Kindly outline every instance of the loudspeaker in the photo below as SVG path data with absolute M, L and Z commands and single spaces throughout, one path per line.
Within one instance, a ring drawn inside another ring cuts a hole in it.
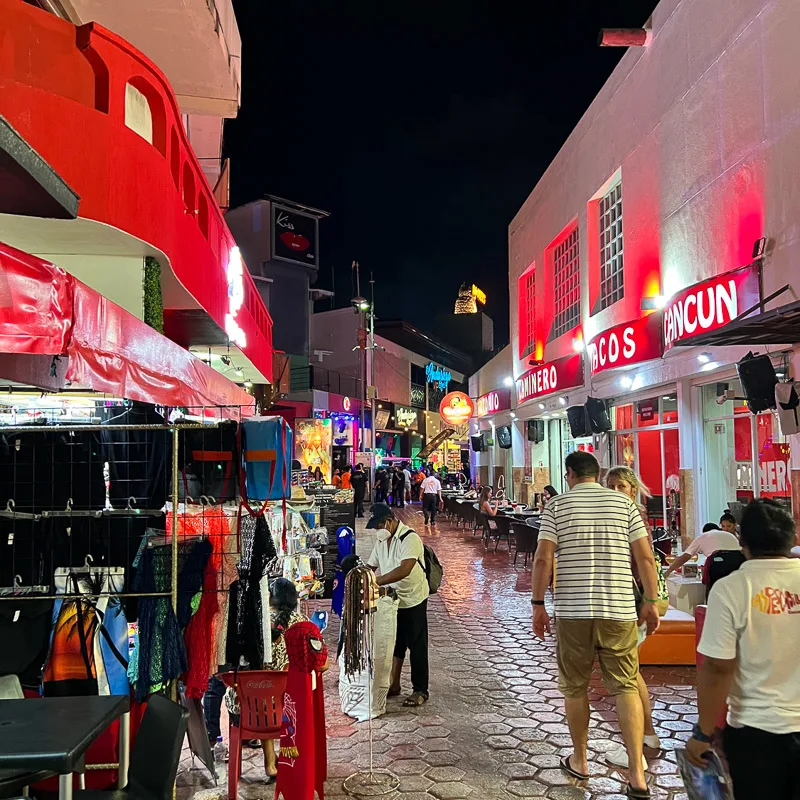
M 602 433 L 610 431 L 612 427 L 610 419 L 605 402 L 600 399 L 589 397 L 586 403 L 586 410 L 592 433 Z
M 768 354 L 755 356 L 750 352 L 742 360 L 737 363 L 737 370 L 742 386 L 744 395 L 753 414 L 757 414 L 768 409 L 776 408 L 775 389 L 778 379 Z
M 512 446 L 512 435 L 510 426 L 501 426 L 496 428 L 496 433 L 499 447 L 503 449 L 510 449 Z
M 567 409 L 567 416 L 570 428 L 571 434 L 573 438 L 581 438 L 591 435 L 591 427 L 586 406 L 580 405 L 578 406 L 572 406 Z
M 481 433 L 476 435 L 471 435 L 470 438 L 472 450 L 475 452 L 481 452 L 485 451 L 484 441 Z
M 527 437 L 528 441 L 538 444 L 544 441 L 545 437 L 545 425 L 544 420 L 528 420 L 527 425 Z

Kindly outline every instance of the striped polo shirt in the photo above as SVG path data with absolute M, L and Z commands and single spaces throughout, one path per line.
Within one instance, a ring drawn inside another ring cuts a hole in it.
M 542 514 L 539 538 L 556 544 L 557 574 L 555 597 L 556 617 L 578 619 L 608 619 L 620 621 L 636 621 L 636 614 L 631 565 L 631 543 L 648 535 L 640 513 L 632 501 L 621 493 L 592 482 L 576 484 L 570 491 L 550 499 Z

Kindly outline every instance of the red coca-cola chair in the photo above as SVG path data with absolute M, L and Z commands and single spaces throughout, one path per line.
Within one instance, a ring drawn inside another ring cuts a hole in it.
M 695 619 L 696 645 L 699 645 L 706 616 L 707 609 L 707 605 L 698 605 L 695 609 Z M 722 729 L 726 726 L 727 712 L 727 705 L 716 722 L 716 727 Z M 696 650 L 696 663 L 698 668 L 701 666 L 703 658 L 702 654 Z

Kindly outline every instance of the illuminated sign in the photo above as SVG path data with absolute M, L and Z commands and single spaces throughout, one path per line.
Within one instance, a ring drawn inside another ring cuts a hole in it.
M 474 404 L 471 398 L 463 392 L 458 391 L 447 394 L 440 403 L 439 412 L 444 420 L 450 425 L 457 427 L 467 422 L 474 413 Z
M 473 284 L 472 287 L 472 296 L 479 302 L 483 305 L 485 305 L 487 301 L 486 294 L 480 288 Z
M 661 357 L 663 353 L 661 338 L 661 313 L 654 313 L 634 321 L 616 326 L 594 337 L 587 345 L 591 374 L 594 375 L 605 370 L 642 362 Z
M 501 411 L 509 410 L 511 406 L 511 399 L 510 390 L 506 389 L 500 389 L 484 394 L 477 399 L 476 406 L 476 416 L 481 417 Z
M 444 368 L 437 365 L 433 362 L 430 362 L 426 367 L 426 376 L 428 384 L 436 384 L 441 391 L 446 391 L 449 383 L 452 379 L 452 374 Z
M 522 403 L 533 398 L 574 387 L 583 385 L 584 380 L 582 355 L 577 353 L 550 363 L 537 366 L 520 376 L 516 381 L 518 402 Z
M 235 318 L 244 301 L 244 265 L 239 248 L 235 246 L 230 249 L 228 265 L 226 271 L 228 294 L 228 311 L 225 317 L 225 332 L 229 339 L 240 348 L 245 348 L 247 344 L 246 335 Z
M 690 339 L 695 336 L 721 328 L 758 303 L 760 298 L 758 265 L 750 265 L 695 285 L 675 294 L 667 303 L 664 309 L 663 323 L 665 348 L 669 349 L 678 343 Z
M 400 427 L 416 429 L 418 417 L 416 409 L 399 406 L 395 406 L 395 420 Z
M 345 396 L 344 395 L 342 404 L 345 411 L 349 412 L 351 409 L 351 401 L 349 397 Z

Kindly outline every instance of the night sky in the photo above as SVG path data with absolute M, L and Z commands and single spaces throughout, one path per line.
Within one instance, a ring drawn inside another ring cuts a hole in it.
M 350 302 L 352 259 L 360 261 L 363 279 L 374 271 L 378 317 L 403 318 L 430 330 L 438 313 L 451 311 L 461 282 L 475 282 L 488 293 L 487 311 L 495 320 L 496 344 L 508 342 L 507 228 L 510 221 L 625 51 L 596 46 L 600 27 L 641 27 L 652 11 L 656 0 L 516 0 L 432 0 L 316 2 L 312 0 L 233 0 L 243 43 L 243 96 L 239 119 L 225 123 L 225 148 L 232 161 L 232 205 L 238 205 L 270 193 L 331 212 L 320 228 L 321 269 L 317 287 L 336 290 L 337 306 Z

